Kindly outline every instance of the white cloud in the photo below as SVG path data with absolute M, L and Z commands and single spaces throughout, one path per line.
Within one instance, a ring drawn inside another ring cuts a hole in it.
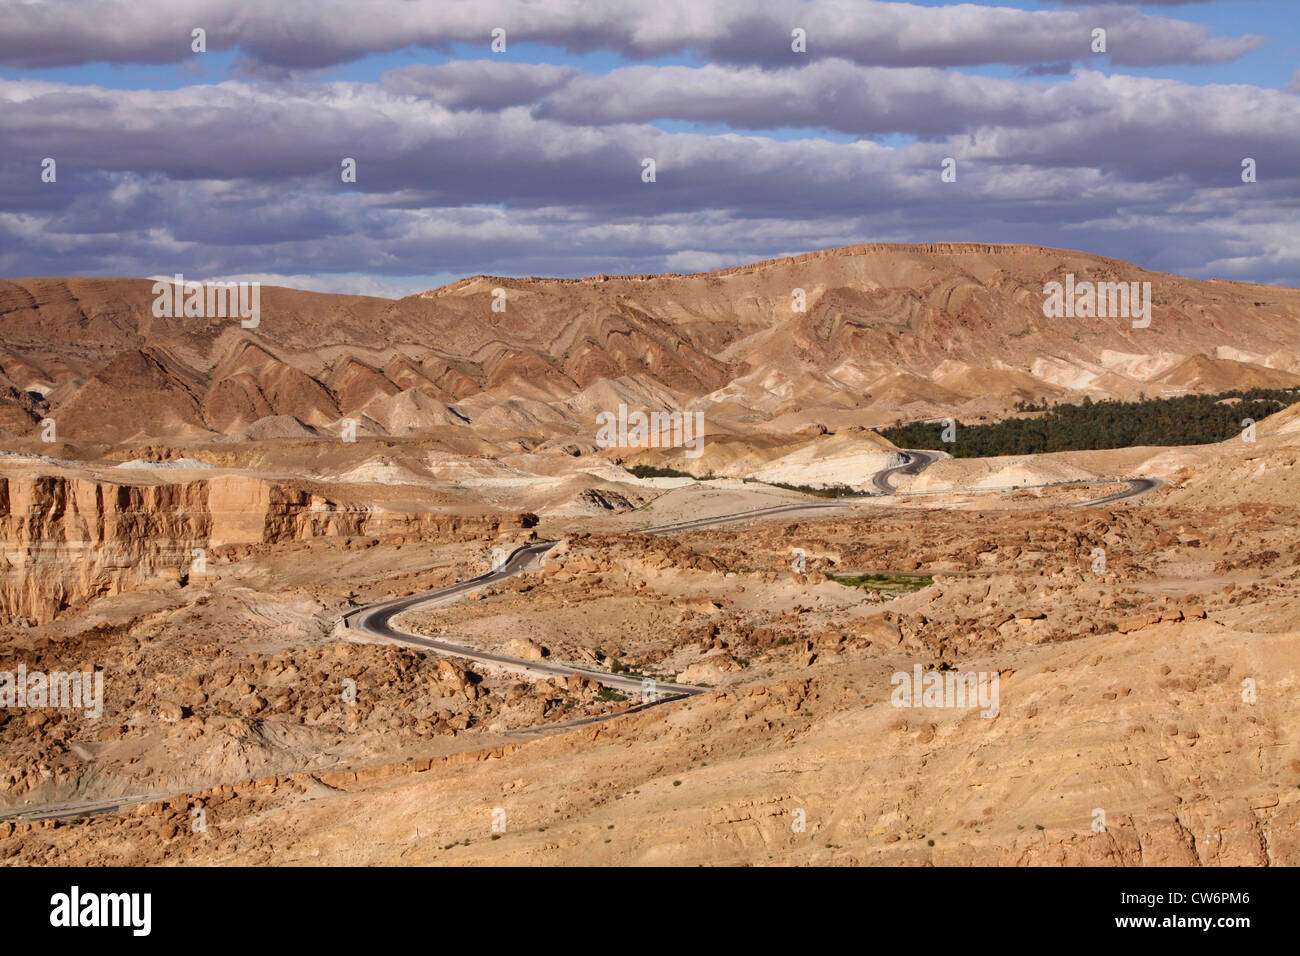
M 1090 57 L 1090 32 L 1100 16 L 1110 33 L 1109 57 L 1118 65 L 1223 62 L 1241 56 L 1264 41 L 1256 36 L 1215 38 L 1201 25 L 1113 6 L 1098 10 L 1026 10 L 965 4 L 942 8 L 878 0 L 663 0 L 604 0 L 599 4 L 575 0 L 479 0 L 450 4 L 442 0 L 302 0 L 240 5 L 224 0 L 83 0 L 72 18 L 62 3 L 0 5 L 0 63 L 19 66 L 59 66 L 93 62 L 172 63 L 191 61 L 190 29 L 202 25 L 213 52 L 239 46 L 254 62 L 273 67 L 311 69 L 411 46 L 447 48 L 453 42 L 488 45 L 492 28 L 503 27 L 510 41 L 552 45 L 575 51 L 610 50 L 635 59 L 692 51 L 714 61 L 773 64 L 791 62 L 790 31 L 796 26 L 807 30 L 809 54 L 886 65 L 948 66 L 999 63 L 1031 65 Z

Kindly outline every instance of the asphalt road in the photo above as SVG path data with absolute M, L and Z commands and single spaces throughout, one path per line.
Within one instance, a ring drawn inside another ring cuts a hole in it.
M 345 625 L 364 634 L 380 637 L 503 668 L 518 673 L 543 677 L 566 676 L 575 672 L 598 680 L 606 686 L 641 694 L 643 690 L 642 678 L 574 665 L 522 660 L 416 634 L 396 627 L 391 621 L 399 614 L 418 607 L 438 604 L 517 574 L 538 560 L 558 542 L 552 540 L 535 542 L 516 549 L 499 568 L 443 588 L 367 606 L 344 616 Z M 642 533 L 661 535 L 716 526 L 735 522 L 817 510 L 842 509 L 867 496 L 853 496 L 840 499 L 800 502 L 690 520 L 642 529 Z M 895 473 L 916 474 L 938 457 L 921 451 L 907 451 L 904 463 L 873 475 L 873 484 L 888 494 L 894 493 L 885 479 Z M 656 681 L 657 703 L 702 693 L 705 689 Z M 605 719 L 599 717 L 576 721 L 575 725 Z
M 362 633 L 473 660 L 522 674 L 542 677 L 565 676 L 575 672 L 597 680 L 609 687 L 641 694 L 643 689 L 642 678 L 581 666 L 519 659 L 428 637 L 397 628 L 391 621 L 399 614 L 418 607 L 438 604 L 517 574 L 541 558 L 558 542 L 551 540 L 531 543 L 514 550 L 499 568 L 440 589 L 375 604 L 353 611 L 344 617 L 345 625 Z M 801 512 L 842 509 L 871 495 L 820 501 L 808 501 L 696 519 L 642 529 L 642 533 L 661 535 Z M 895 494 L 890 479 L 895 475 L 916 475 L 938 459 L 937 453 L 911 449 L 904 451 L 902 463 L 872 475 L 872 486 L 885 495 Z M 1157 479 L 1141 478 L 1129 480 L 1129 488 L 1100 499 L 1079 503 L 1074 507 L 1106 505 L 1141 495 L 1160 485 Z M 704 692 L 702 687 L 656 682 L 657 704 Z M 576 725 L 604 719 L 600 717 L 571 722 Z
M 557 542 L 552 540 L 532 543 L 516 549 L 497 569 L 443 588 L 364 607 L 345 616 L 346 626 L 364 633 L 496 666 L 518 673 L 544 677 L 563 676 L 578 673 L 597 680 L 606 686 L 642 694 L 643 685 L 641 676 L 629 676 L 577 665 L 525 660 L 431 638 L 400 629 L 391 623 L 393 618 L 404 612 L 421 606 L 437 604 L 512 576 L 522 571 L 552 548 Z M 660 701 L 703 693 L 703 688 L 656 681 L 654 689 Z
M 916 475 L 938 459 L 938 455 L 920 450 L 909 449 L 902 452 L 903 462 L 899 465 L 876 473 L 872 478 L 872 484 L 881 493 L 885 495 L 891 495 L 896 492 L 889 480 L 893 475 Z
M 1163 482 L 1159 479 L 1145 478 L 1137 478 L 1133 479 L 1126 479 L 1128 487 L 1121 491 L 1098 499 L 1077 503 L 1072 507 L 1089 507 L 1106 505 L 1142 495 L 1161 486 Z
M 71 819 L 84 816 L 90 816 L 114 811 L 124 807 L 157 800 L 168 799 L 172 794 L 149 793 L 129 795 L 82 802 L 53 805 L 45 805 L 25 810 L 9 812 L 0 815 L 0 819 L 15 821 L 23 821 L 53 819 Z
M 558 542 L 549 540 L 530 543 L 513 551 L 499 568 L 434 591 L 416 594 L 356 609 L 343 617 L 346 626 L 359 632 L 493 665 L 522 674 L 549 677 L 579 673 L 612 687 L 642 695 L 642 678 L 573 665 L 528 661 L 430 638 L 395 628 L 390 621 L 405 610 L 448 600 L 519 573 L 540 558 Z M 659 535 L 790 513 L 843 508 L 874 494 L 822 501 L 800 502 L 641 529 L 645 533 Z M 703 693 L 707 688 L 656 682 L 656 697 L 616 714 L 587 717 L 561 723 L 506 731 L 512 735 L 538 735 L 595 723 Z M 0 818 L 41 820 L 103 813 L 164 796 L 149 794 L 40 807 L 2 814 Z M 887 496 L 895 493 L 888 479 L 895 474 L 916 475 L 939 457 L 921 450 L 906 450 L 904 463 L 872 475 L 872 486 Z M 1092 501 L 1076 503 L 1075 508 L 1110 504 L 1147 493 L 1163 483 L 1156 478 L 1129 479 L 1127 489 Z
M 846 496 L 842 498 L 819 501 L 801 502 L 686 521 L 643 529 L 641 533 L 661 535 L 722 525 L 750 519 L 769 517 L 804 511 L 844 508 L 866 496 Z

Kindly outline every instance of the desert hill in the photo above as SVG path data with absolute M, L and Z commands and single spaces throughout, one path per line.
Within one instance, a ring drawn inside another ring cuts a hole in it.
M 1066 400 L 1300 384 L 1300 290 L 1173 276 L 1085 253 L 1018 245 L 866 245 L 828 250 L 703 274 L 568 279 L 473 277 L 402 300 L 263 288 L 259 324 L 244 329 L 237 318 L 155 318 L 152 280 L 50 277 L 0 280 L 0 429 L 10 436 L 36 435 L 45 416 L 57 421 L 60 439 L 110 443 L 151 438 L 200 438 L 277 432 L 266 420 L 292 417 L 306 432 L 335 433 L 341 419 L 352 418 L 361 434 L 408 435 L 438 428 L 471 426 L 589 438 L 595 411 L 617 407 L 702 409 L 714 428 L 794 432 L 809 424 L 870 425 L 943 415 L 997 415 L 1024 399 Z M 1045 318 L 1042 286 L 1069 273 L 1080 282 L 1151 282 L 1152 325 L 1136 329 L 1124 318 Z M 795 311 L 800 289 L 806 310 Z

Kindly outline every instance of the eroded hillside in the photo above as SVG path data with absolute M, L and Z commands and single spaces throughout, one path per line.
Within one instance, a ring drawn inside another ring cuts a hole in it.
M 153 282 L 127 279 L 13 279 L 0 284 L 0 426 L 13 435 L 36 435 L 41 420 L 51 417 L 66 440 L 98 443 L 157 437 L 287 438 L 337 434 L 347 418 L 365 434 L 400 436 L 469 427 L 591 438 L 593 415 L 618 406 L 701 409 L 722 432 L 739 423 L 790 431 L 809 425 L 870 425 L 942 415 L 992 416 L 1023 400 L 1116 397 L 1300 384 L 1300 291 L 1180 278 L 1098 256 L 1029 246 L 947 243 L 916 246 L 865 245 L 836 249 L 705 274 L 561 279 L 475 277 L 402 301 L 265 288 L 255 328 L 228 318 L 155 318 Z M 1152 324 L 1135 329 L 1127 318 L 1045 318 L 1044 287 L 1068 274 L 1083 282 L 1151 282 Z

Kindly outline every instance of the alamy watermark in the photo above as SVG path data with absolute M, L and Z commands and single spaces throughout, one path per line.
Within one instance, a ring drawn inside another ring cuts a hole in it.
M 149 936 L 151 931 L 152 894 L 147 892 L 98 893 L 81 891 L 78 885 L 73 885 L 67 893 L 56 893 L 50 897 L 51 912 L 49 918 L 50 926 L 58 928 L 96 927 L 116 927 L 129 928 L 136 937 Z
M 53 671 L 48 674 L 41 671 L 27 671 L 25 664 L 20 663 L 16 672 L 0 671 L 0 708 L 44 708 L 81 709 L 86 717 L 96 719 L 102 716 L 104 671 L 70 672 Z
M 684 447 L 686 458 L 697 458 L 703 453 L 704 435 L 704 415 L 703 411 L 689 412 L 660 412 L 628 411 L 627 404 L 619 404 L 617 412 L 603 411 L 596 415 L 597 432 L 596 443 L 600 448 L 629 447 Z
M 1044 300 L 1042 311 L 1046 318 L 1132 318 L 1132 328 L 1148 328 L 1151 322 L 1151 282 L 1094 282 L 1087 280 L 1077 282 L 1073 273 L 1067 273 L 1064 283 L 1046 282 L 1043 288 Z
M 163 280 L 153 283 L 152 292 L 156 296 L 152 309 L 154 318 L 178 318 L 182 317 L 215 318 L 240 317 L 242 328 L 256 328 L 260 323 L 260 282 L 187 281 L 178 272 L 170 282 Z
M 895 672 L 890 679 L 894 689 L 891 695 L 891 704 L 895 707 L 980 708 L 982 717 L 995 718 L 999 711 L 999 672 L 922 671 L 921 664 L 915 664 L 912 673 Z

